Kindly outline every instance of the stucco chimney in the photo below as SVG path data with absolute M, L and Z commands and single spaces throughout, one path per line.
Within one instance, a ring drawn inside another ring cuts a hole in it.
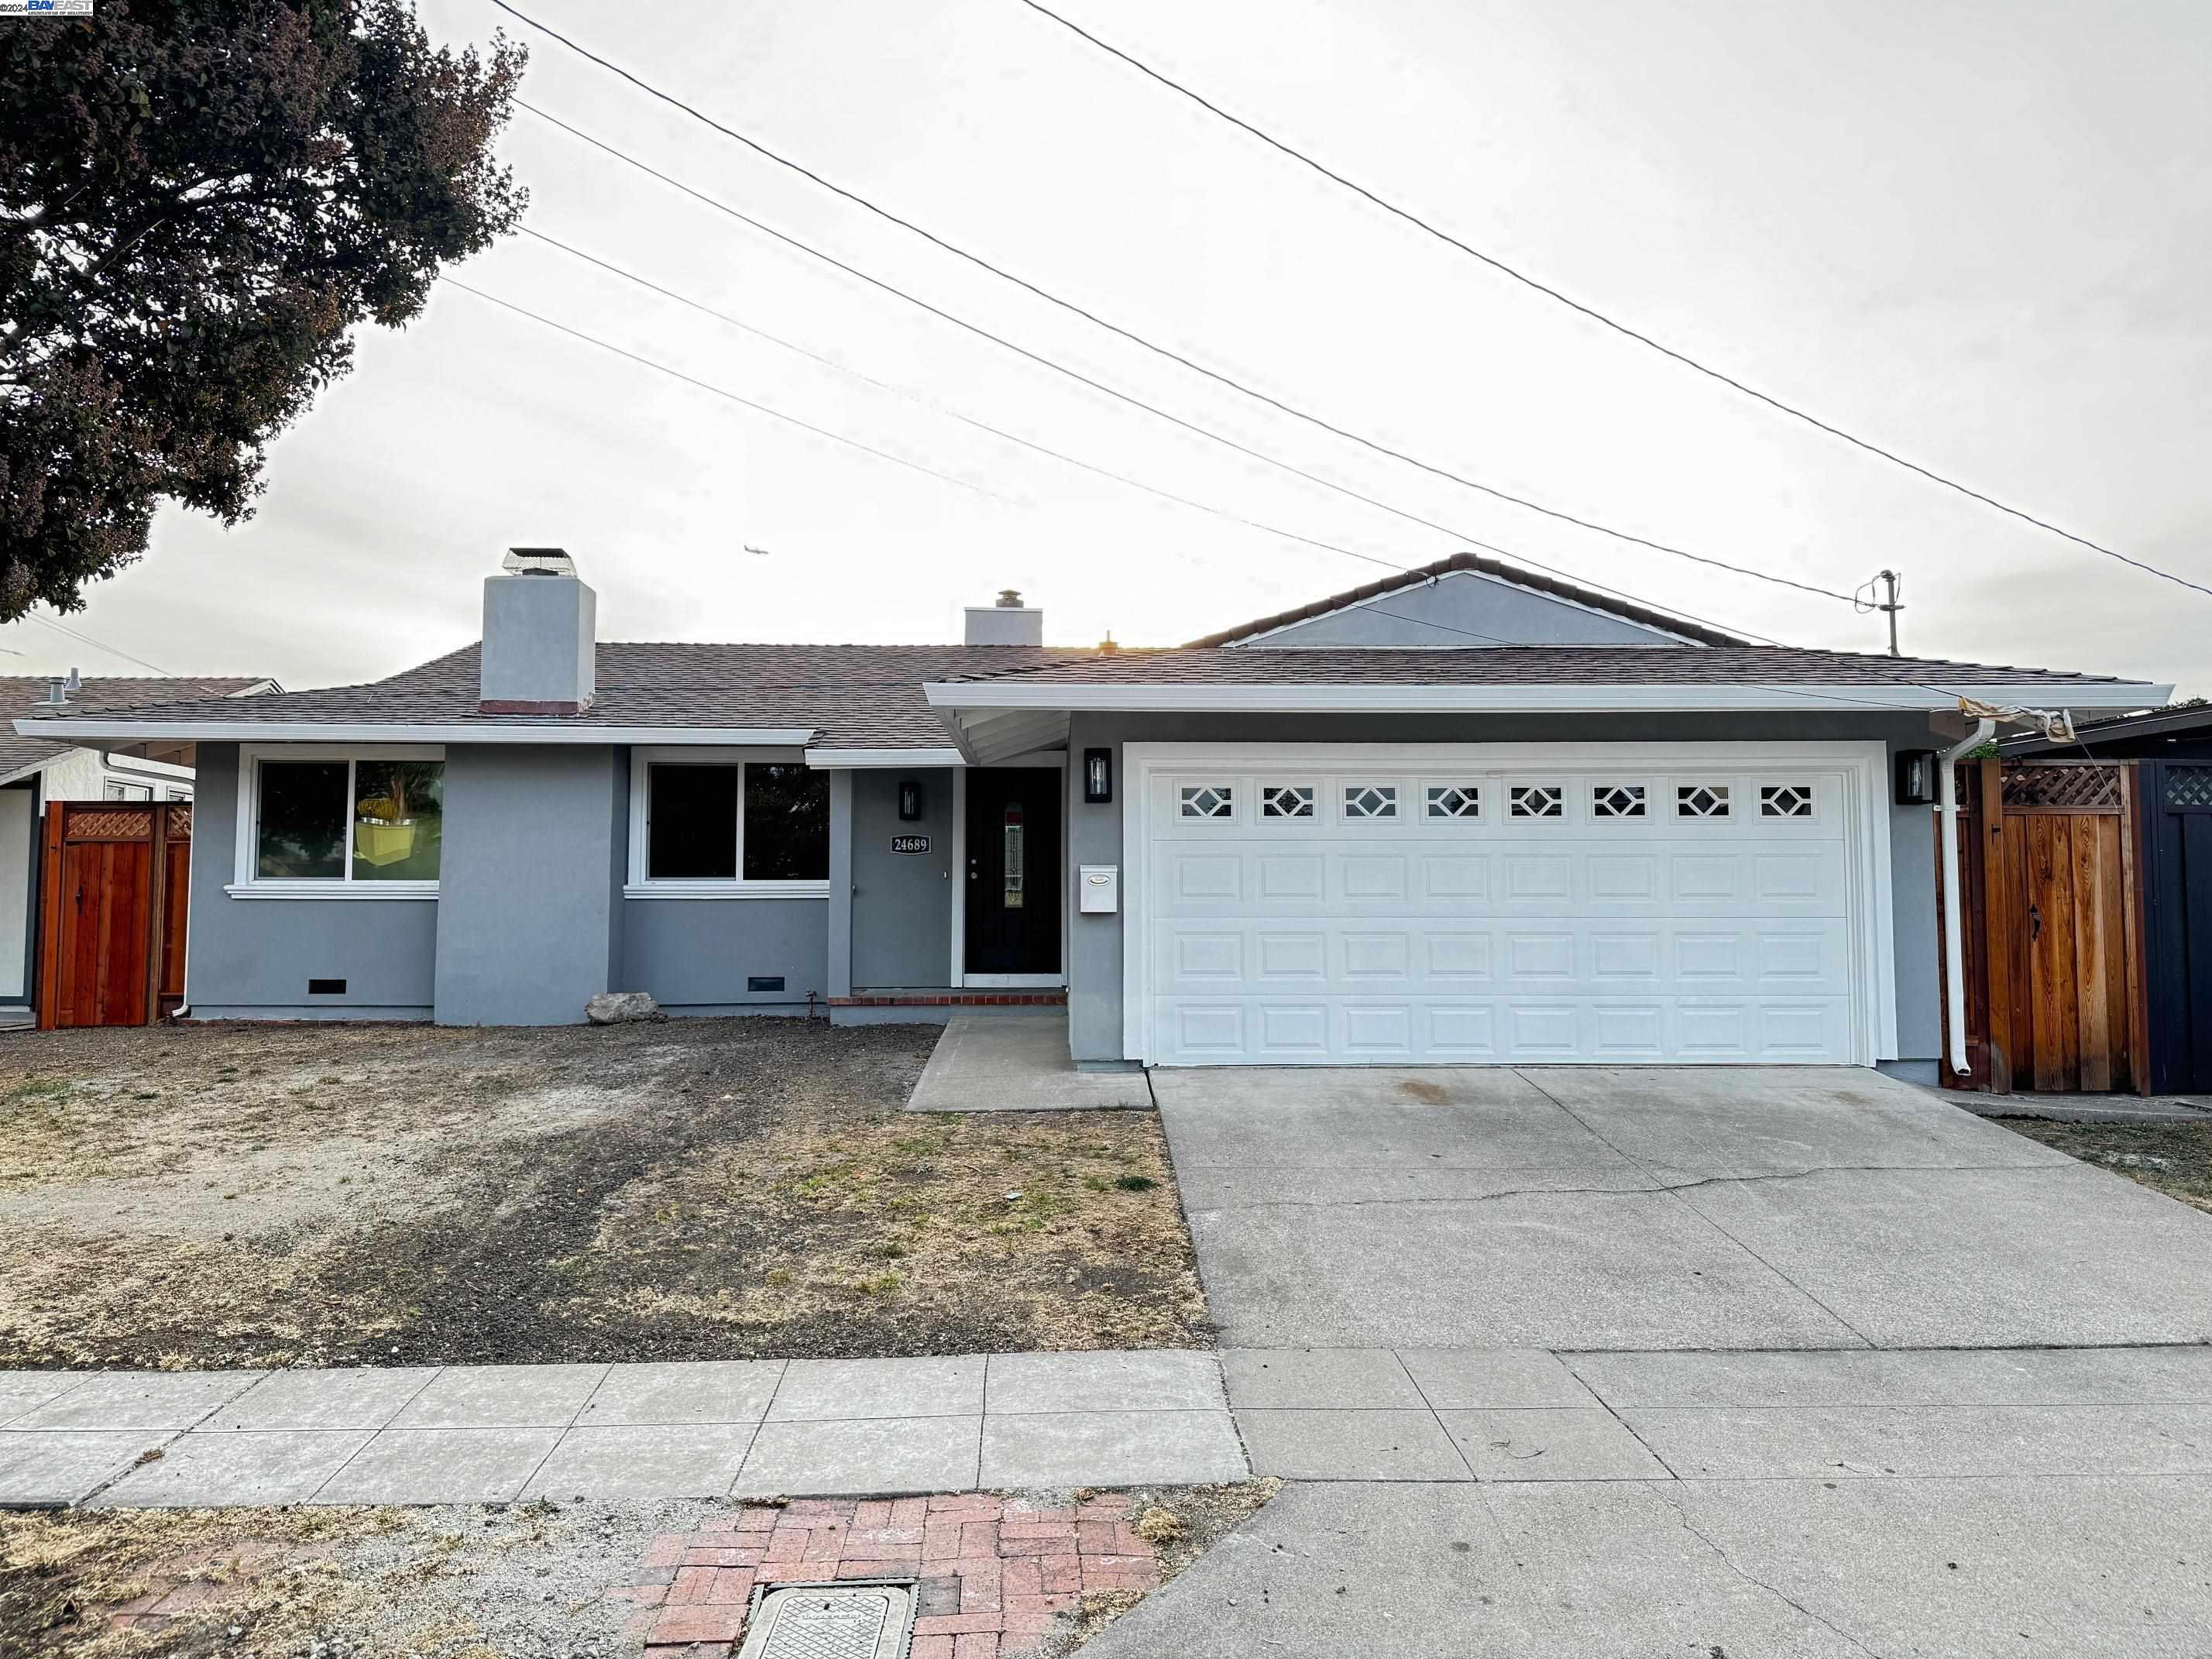
M 1004 645 L 1041 646 L 1042 641 L 1042 610 L 1024 606 L 1018 591 L 1003 589 L 994 606 L 966 608 L 964 642 L 969 645 Z
M 480 711 L 486 714 L 577 714 L 590 708 L 595 693 L 595 593 L 577 578 L 573 560 L 560 548 L 511 548 L 500 574 L 485 579 L 480 673 Z

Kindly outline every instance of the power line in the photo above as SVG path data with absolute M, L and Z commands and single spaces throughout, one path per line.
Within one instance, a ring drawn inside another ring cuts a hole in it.
M 526 225 L 525 232 L 546 244 L 641 287 L 867 385 L 914 402 L 938 414 L 1062 463 L 1175 503 L 1228 520 L 1272 535 L 1398 571 L 1408 568 L 1396 562 L 1292 532 L 1169 491 L 1065 453 L 932 401 L 910 390 L 877 379 L 826 356 L 797 344 Z
M 2006 502 L 1863 438 L 1741 380 L 1610 316 L 1447 232 L 1426 218 L 1376 193 L 1242 118 L 1035 0 L 1019 2 L 1111 56 L 1296 161 L 1474 260 L 1600 325 L 1760 403 L 1954 492 L 2124 564 L 2212 597 L 2212 588 L 2127 555 Z
M 1534 512 L 1636 545 L 1758 580 L 1850 603 L 1850 595 L 1687 550 L 1569 513 L 1482 483 L 1335 423 L 1157 343 L 984 258 L 785 156 L 584 46 L 503 0 L 489 0 L 493 5 L 642 91 L 789 171 L 994 276 L 1170 362 L 1321 429 L 1448 481 Z
M 148 669 L 155 674 L 169 677 L 170 672 L 135 655 L 104 643 L 88 635 L 35 612 L 27 612 L 24 619 L 39 623 L 89 647 Z
M 562 131 L 751 229 L 1042 368 L 1244 456 L 1370 507 L 1447 536 L 1644 606 L 1724 632 L 1741 633 L 1682 610 L 1613 589 L 1498 546 L 1460 529 L 1400 507 L 1276 457 L 1177 415 L 975 324 L 750 216 L 726 201 L 690 185 L 525 100 L 517 100 L 518 106 Z
M 1017 503 L 971 483 L 804 420 L 690 375 L 467 284 L 448 275 L 437 279 L 474 296 L 561 332 L 753 410 L 788 423 L 815 434 L 972 492 L 1012 505 Z

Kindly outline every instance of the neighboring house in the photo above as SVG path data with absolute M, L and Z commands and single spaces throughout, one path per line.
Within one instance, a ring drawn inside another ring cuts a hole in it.
M 839 1020 L 938 1018 L 957 1000 L 1066 1000 L 1079 1062 L 1771 1062 L 1887 1064 L 1930 1078 L 1940 1043 L 1933 836 L 1928 806 L 1893 805 L 1893 757 L 1959 732 L 1957 695 L 2098 712 L 2162 703 L 2169 688 L 2082 675 L 1763 646 L 1486 559 L 1463 556 L 1169 652 L 1045 649 L 1039 612 L 1002 604 L 970 611 L 964 646 L 594 645 L 592 594 L 569 573 L 489 578 L 483 642 L 373 685 L 66 720 L 105 744 L 197 744 L 199 774 L 187 996 L 195 1017 L 429 1018 L 455 1023 L 574 1022 L 594 992 L 641 988 L 678 1013 L 830 1008 Z
M 40 866 L 39 827 L 46 803 L 59 800 L 145 801 L 192 799 L 193 771 L 159 744 L 132 757 L 42 735 L 18 735 L 11 729 L 0 741 L 0 1024 L 15 1024 L 28 1017 L 32 993 Z M 162 704 L 239 696 L 282 690 L 275 680 L 240 677 L 102 678 L 75 681 L 0 676 L 0 708 L 10 720 L 36 714 L 106 713 Z

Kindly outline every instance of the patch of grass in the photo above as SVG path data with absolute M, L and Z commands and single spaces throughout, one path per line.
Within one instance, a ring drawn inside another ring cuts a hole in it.
M 1159 1184 L 1155 1178 L 1145 1175 L 1127 1174 L 1117 1177 L 1113 1184 L 1116 1189 L 1123 1192 L 1136 1193 L 1152 1190 Z
M 2212 1122 L 2182 1121 L 2144 1124 L 2070 1123 L 2030 1118 L 2002 1118 L 1995 1121 L 2013 1132 L 2209 1212 L 2212 1212 Z

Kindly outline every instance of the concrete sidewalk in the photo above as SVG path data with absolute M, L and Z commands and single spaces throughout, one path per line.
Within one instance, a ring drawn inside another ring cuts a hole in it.
M 755 1361 L 616 1365 L 536 1365 L 201 1373 L 0 1372 L 0 1507 L 118 1506 L 182 1507 L 270 1504 L 428 1504 L 501 1502 L 528 1498 L 901 1494 L 964 1490 L 1234 1481 L 1248 1474 L 1214 1356 L 1200 1352 L 1153 1351 L 888 1359 Z

